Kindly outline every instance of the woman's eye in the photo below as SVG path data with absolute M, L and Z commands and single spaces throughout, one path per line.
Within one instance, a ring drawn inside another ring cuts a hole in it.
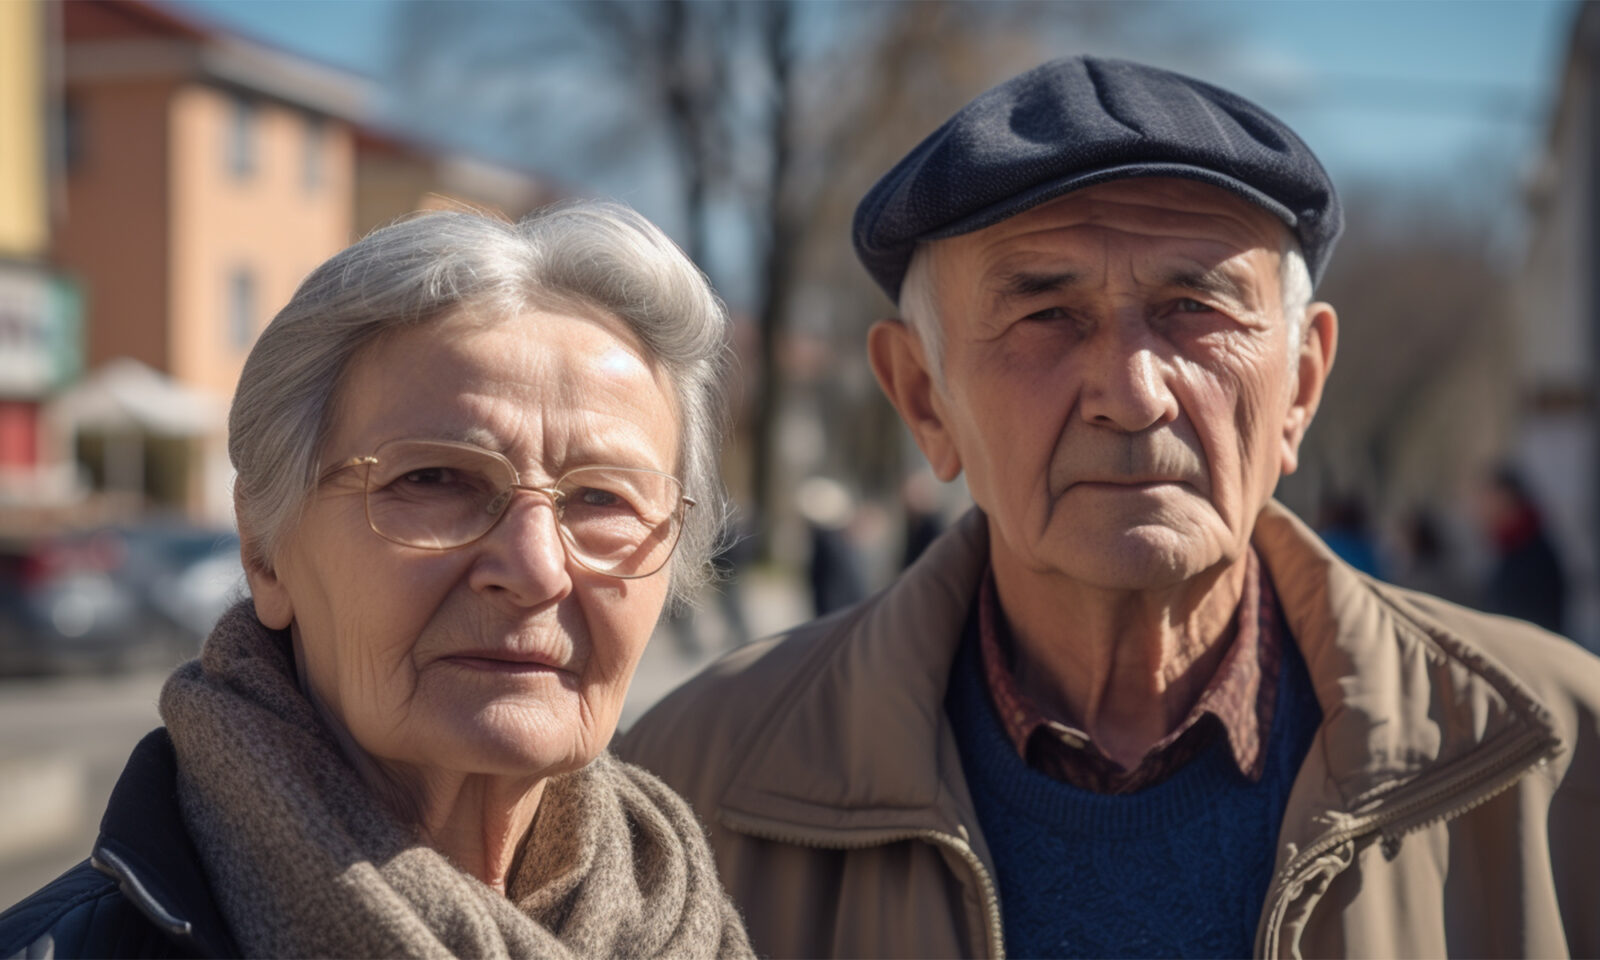
M 406 484 L 425 486 L 446 484 L 452 479 L 452 472 L 449 468 L 437 467 L 415 469 L 402 475 L 400 479 Z
M 595 507 L 607 507 L 618 506 L 623 503 L 622 498 L 612 492 L 591 487 L 580 490 L 577 498 L 584 506 Z

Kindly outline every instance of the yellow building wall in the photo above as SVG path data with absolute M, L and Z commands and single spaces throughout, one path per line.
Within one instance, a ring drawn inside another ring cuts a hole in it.
M 0 0 L 0 255 L 32 259 L 44 255 L 48 242 L 47 143 L 44 90 L 45 58 L 44 6 L 39 0 Z
M 230 398 L 254 337 L 289 299 L 301 280 L 318 264 L 351 242 L 354 180 L 353 137 L 348 125 L 328 118 L 314 126 L 309 113 L 263 99 L 252 99 L 253 172 L 241 177 L 231 168 L 229 142 L 236 109 L 235 94 L 205 85 L 180 87 L 170 102 L 170 339 L 171 374 L 185 383 Z M 236 338 L 231 313 L 232 277 L 242 270 L 254 278 L 248 337 Z M 305 182 L 306 152 L 315 144 L 319 174 L 315 187 Z

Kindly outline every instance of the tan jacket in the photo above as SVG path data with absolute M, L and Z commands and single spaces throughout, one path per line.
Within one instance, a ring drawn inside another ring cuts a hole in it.
M 1600 662 L 1570 642 L 1519 622 L 1483 615 L 1371 580 L 1345 565 L 1283 507 L 1271 503 L 1259 518 L 1253 541 L 1272 576 L 1295 641 L 1307 663 L 1325 718 L 1292 789 L 1280 834 L 1276 867 L 1258 925 L 1256 952 L 1262 956 L 1600 956 Z M 886 592 L 854 608 L 735 652 L 667 698 L 636 725 L 618 749 L 623 756 L 656 771 L 689 799 L 707 823 L 723 880 L 744 912 L 756 952 L 778 956 L 1003 956 L 1004 939 L 993 871 L 942 705 L 950 666 L 989 551 L 984 518 L 974 510 Z

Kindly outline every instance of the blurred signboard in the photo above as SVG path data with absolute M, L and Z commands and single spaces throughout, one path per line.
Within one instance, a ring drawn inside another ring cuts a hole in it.
M 34 264 L 0 262 L 0 398 L 37 398 L 76 377 L 81 369 L 81 303 L 76 287 Z

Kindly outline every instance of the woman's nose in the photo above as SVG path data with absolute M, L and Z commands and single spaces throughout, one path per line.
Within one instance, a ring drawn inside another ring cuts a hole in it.
M 558 602 L 572 590 L 566 547 L 560 533 L 555 505 L 547 495 L 534 491 L 529 495 L 514 495 L 497 524 L 477 544 L 479 554 L 468 579 L 473 588 L 523 608 L 535 608 Z

